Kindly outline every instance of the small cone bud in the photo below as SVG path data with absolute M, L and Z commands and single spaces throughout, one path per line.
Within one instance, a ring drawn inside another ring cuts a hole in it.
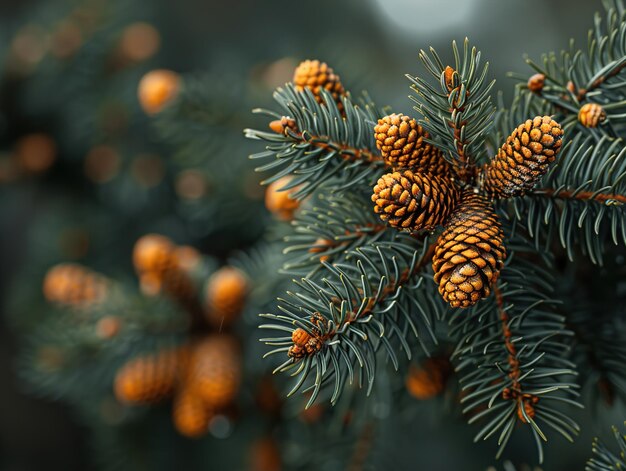
M 598 104 L 594 103 L 586 103 L 581 107 L 579 111 L 578 118 L 579 122 L 584 126 L 588 128 L 595 128 L 599 125 L 606 120 L 606 113 L 602 106 Z
M 528 79 L 527 86 L 530 91 L 534 93 L 539 93 L 542 91 L 545 84 L 545 74 L 538 73 L 533 75 Z

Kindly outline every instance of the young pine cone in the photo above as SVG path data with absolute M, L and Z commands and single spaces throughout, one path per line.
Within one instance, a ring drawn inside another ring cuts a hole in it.
M 194 393 L 190 388 L 184 386 L 177 394 L 174 400 L 173 407 L 173 421 L 176 428 L 181 435 L 191 438 L 195 438 L 203 436 L 207 431 L 210 420 L 213 415 L 211 411 L 205 405 L 201 397 Z
M 115 377 L 114 388 L 116 397 L 122 402 L 129 403 L 155 403 L 170 395 L 173 391 L 180 376 L 180 371 L 185 369 L 187 354 L 186 349 L 177 348 L 160 351 L 154 354 L 140 356 L 132 359 L 119 369 Z
M 216 326 L 229 325 L 237 318 L 243 309 L 245 303 L 248 290 L 248 283 L 244 274 L 236 268 L 227 266 L 220 269 L 211 276 L 208 281 L 206 287 L 206 314 L 207 318 L 211 324 Z
M 497 279 L 506 257 L 506 251 L 503 244 L 503 232 L 492 204 L 483 196 L 466 189 L 459 203 L 447 224 L 446 228 L 438 238 L 432 264 L 435 282 L 439 284 L 439 292 L 452 307 L 468 307 L 490 294 L 491 288 Z
M 549 164 L 555 161 L 557 155 L 561 148 L 563 132 L 560 125 L 547 115 L 528 120 L 516 128 L 507 139 L 491 162 L 483 167 L 482 172 L 483 189 L 492 197 L 503 198 L 522 195 L 534 187 L 539 180 L 548 170 Z
M 105 277 L 82 266 L 77 264 L 67 263 L 64 263 L 53 266 L 46 274 L 43 284 L 43 289 L 44 297 L 50 302 L 71 306 L 84 306 L 101 301 L 105 298 L 108 287 L 108 282 Z
M 443 156 L 441 151 L 425 141 L 430 136 L 415 120 L 401 114 L 392 114 L 378 120 L 378 124 L 374 128 L 376 143 L 387 165 L 395 169 L 410 169 L 425 173 L 434 174 L 446 177 L 450 177 L 451 171 L 450 166 Z
M 415 173 L 409 170 L 401 172 L 395 172 L 383 175 L 373 189 L 374 193 L 371 198 L 375 204 L 374 210 L 382 220 L 399 229 L 405 229 L 413 232 L 421 230 L 431 230 L 445 222 L 454 208 L 459 196 L 459 191 L 455 184 L 448 179 L 433 175 Z
M 317 60 L 307 60 L 300 63 L 295 70 L 293 81 L 298 91 L 302 91 L 306 88 L 310 89 L 318 102 L 323 104 L 323 99 L 321 93 L 322 88 L 328 90 L 341 110 L 341 97 L 345 95 L 345 90 L 340 80 L 340 77 L 334 73 L 333 69 L 326 64 Z
M 596 103 L 585 103 L 580 109 L 578 115 L 578 119 L 580 123 L 584 126 L 588 128 L 594 128 L 606 120 L 606 113 L 602 106 Z
M 188 379 L 190 386 L 209 408 L 213 409 L 223 407 L 231 403 L 237 395 L 241 378 L 241 360 L 239 350 L 234 339 L 224 334 L 217 334 L 208 337 L 196 345 L 191 360 Z

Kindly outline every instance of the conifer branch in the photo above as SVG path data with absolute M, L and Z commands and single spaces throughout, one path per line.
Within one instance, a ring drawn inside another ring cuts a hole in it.
M 469 40 L 465 39 L 462 58 L 454 41 L 452 45 L 455 61 L 455 67 L 445 66 L 434 49 L 430 48 L 430 54 L 420 50 L 420 58 L 426 69 L 438 83 L 439 87 L 433 86 L 421 77 L 407 75 L 416 94 L 410 98 L 416 103 L 415 109 L 424 117 L 419 123 L 430 133 L 433 144 L 447 152 L 449 160 L 456 168 L 461 179 L 472 181 L 476 176 L 470 171 L 478 161 L 485 158 L 483 145 L 492 125 L 492 119 L 495 109 L 491 103 L 490 92 L 495 82 L 486 83 L 488 63 L 482 66 L 480 52 L 470 45 Z
M 451 334 L 459 339 L 453 358 L 458 362 L 457 370 L 464 373 L 460 380 L 465 395 L 462 400 L 465 412 L 471 414 L 470 423 L 481 422 L 485 424 L 477 434 L 475 440 L 498 437 L 498 457 L 502 453 L 513 431 L 515 424 L 519 422 L 529 427 L 537 444 L 540 462 L 543 458 L 542 443 L 548 438 L 540 426 L 550 428 L 571 442 L 579 430 L 575 422 L 552 405 L 560 402 L 572 405 L 579 405 L 576 399 L 578 386 L 566 378 L 576 375 L 575 366 L 569 359 L 564 339 L 572 335 L 564 327 L 564 318 L 553 311 L 557 303 L 551 296 L 553 278 L 545 269 L 539 268 L 536 259 L 526 259 L 524 254 L 517 250 L 504 271 L 501 283 L 490 300 L 474 306 L 468 314 L 451 319 Z
M 345 262 L 333 265 L 323 262 L 327 273 L 321 285 L 306 277 L 297 283 L 299 291 L 280 301 L 279 309 L 283 314 L 263 314 L 262 316 L 277 323 L 262 325 L 261 328 L 290 333 L 289 337 L 267 338 L 261 340 L 277 348 L 265 355 L 288 354 L 288 358 L 274 372 L 289 372 L 298 378 L 290 394 L 302 388 L 309 375 L 315 374 L 309 385 L 313 390 L 308 406 L 314 402 L 324 384 L 334 378 L 334 385 L 331 402 L 336 403 L 347 379 L 352 384 L 356 367 L 361 384 L 366 383 L 370 392 L 375 378 L 377 351 L 382 347 L 394 366 L 398 367 L 397 349 L 390 343 L 395 341 L 410 359 L 412 355 L 407 339 L 414 335 L 423 349 L 428 350 L 428 344 L 437 343 L 432 327 L 434 319 L 440 317 L 440 306 L 427 293 L 433 286 L 424 279 L 423 270 L 429 264 L 434 248 L 428 241 L 418 243 L 410 237 L 396 232 L 395 238 L 387 242 L 381 241 L 356 249 Z
M 310 278 L 324 268 L 321 262 L 335 263 L 343 259 L 359 247 L 392 237 L 393 231 L 385 231 L 388 227 L 384 225 L 362 198 L 352 195 L 318 195 L 310 209 L 303 209 L 293 222 L 294 233 L 284 237 L 288 246 L 284 251 L 288 257 L 283 266 L 283 272 Z
M 574 248 L 581 247 L 594 263 L 601 264 L 605 243 L 610 239 L 615 244 L 626 244 L 626 162 L 623 157 L 626 153 L 621 140 L 604 136 L 597 143 L 593 137 L 579 133 L 564 148 L 557 163 L 543 179 L 540 185 L 525 197 L 514 200 L 511 207 L 513 215 L 525 223 L 537 247 L 549 243 L 552 237 L 558 236 L 561 244 L 567 251 L 571 260 L 574 256 Z
M 285 122 L 285 126 L 274 126 L 280 133 L 246 129 L 245 134 L 248 138 L 266 140 L 268 144 L 265 152 L 252 155 L 251 159 L 270 159 L 268 163 L 257 168 L 257 171 L 274 171 L 273 175 L 266 179 L 264 183 L 271 183 L 286 175 L 295 176 L 286 189 L 298 187 L 291 196 L 300 199 L 310 195 L 315 189 L 324 184 L 337 191 L 346 189 L 358 184 L 371 183 L 384 163 L 377 150 L 371 130 L 374 124 L 384 113 L 369 101 L 362 100 L 362 107 L 352 103 L 349 97 L 342 97 L 342 111 L 327 90 L 321 89 L 322 103 L 318 102 L 309 88 L 299 92 L 289 83 L 285 88 L 279 88 L 273 96 L 281 108 L 280 113 L 259 109 L 255 111 Z
M 584 471 L 608 471 L 626 469 L 626 436 L 619 431 L 617 427 L 613 426 L 612 431 L 619 450 L 617 455 L 601 441 L 597 438 L 594 439 L 592 449 L 594 456 L 587 463 Z

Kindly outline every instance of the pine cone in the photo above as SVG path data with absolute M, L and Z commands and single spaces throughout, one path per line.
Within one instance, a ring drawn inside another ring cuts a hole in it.
M 138 90 L 138 98 L 141 106 L 147 114 L 153 115 L 158 113 L 175 99 L 181 87 L 181 80 L 179 74 L 169 70 L 160 69 L 151 71 L 144 75 L 139 83 Z
M 140 238 L 135 244 L 133 252 L 133 263 L 138 273 L 153 272 L 162 273 L 170 269 L 172 264 L 172 256 L 175 250 L 175 246 L 170 239 L 164 236 L 156 234 L 149 234 Z
M 233 267 L 226 266 L 220 269 L 209 278 L 206 288 L 206 315 L 210 323 L 217 326 L 230 325 L 240 314 L 244 307 L 248 290 L 248 283 L 244 274 L 239 270 Z
M 323 99 L 321 93 L 321 89 L 325 89 L 330 93 L 340 109 L 342 108 L 341 97 L 345 95 L 345 90 L 340 80 L 340 77 L 334 73 L 333 69 L 326 64 L 317 60 L 307 60 L 300 63 L 295 70 L 293 81 L 297 90 L 302 91 L 306 88 L 310 89 L 318 102 L 323 104 Z
M 176 428 L 181 435 L 191 438 L 195 438 L 200 437 L 206 434 L 210 420 L 213 414 L 207 407 L 200 396 L 196 394 L 189 388 L 183 386 L 183 389 L 179 392 L 175 398 L 173 406 L 173 421 Z
M 106 296 L 108 289 L 109 282 L 105 277 L 78 264 L 64 263 L 56 265 L 49 270 L 44 278 L 43 287 L 44 297 L 50 302 L 76 307 L 89 305 L 103 300 Z
M 455 184 L 448 180 L 436 175 L 418 174 L 406 169 L 403 173 L 395 172 L 383 175 L 378 181 L 371 198 L 375 205 L 374 210 L 382 220 L 399 229 L 405 229 L 410 231 L 431 230 L 437 226 L 443 224 L 451 213 L 458 199 L 459 191 Z
M 442 393 L 445 387 L 451 368 L 449 360 L 444 357 L 435 357 L 427 359 L 418 367 L 412 365 L 406 379 L 406 387 L 409 393 L 417 399 L 422 400 L 430 399 Z
M 186 301 L 192 298 L 195 293 L 195 286 L 188 272 L 195 256 L 196 263 L 200 256 L 195 250 L 189 247 L 177 247 L 169 238 L 156 234 L 149 234 L 139 239 L 135 245 L 133 256 L 133 261 L 140 278 L 141 289 L 144 294 L 152 296 L 162 293 L 166 293 L 179 300 Z
M 291 181 L 291 177 L 285 176 L 267 186 L 265 197 L 265 204 L 267 209 L 275 216 L 281 220 L 286 221 L 293 219 L 295 212 L 300 207 L 300 201 L 296 199 L 291 199 L 290 194 L 295 191 L 295 189 L 287 190 L 280 190 Z
M 504 198 L 521 195 L 534 187 L 537 182 L 547 171 L 550 163 L 554 162 L 561 147 L 563 132 L 560 125 L 548 116 L 536 117 L 518 126 L 507 139 L 491 162 L 482 168 L 482 182 L 483 188 L 491 197 Z
M 434 174 L 442 176 L 451 176 L 450 166 L 443 156 L 441 151 L 425 141 L 430 136 L 415 120 L 401 114 L 393 114 L 378 120 L 378 124 L 374 128 L 376 143 L 387 165 L 395 169 L 410 169 L 424 173 Z
M 542 91 L 545 84 L 545 75 L 541 73 L 538 73 L 533 75 L 528 79 L 527 86 L 530 91 L 534 93 L 539 93 Z
M 139 356 L 134 358 L 128 362 L 117 372 L 114 385 L 115 395 L 121 402 L 132 403 L 142 403 L 146 404 L 158 402 L 172 393 L 181 373 L 185 368 L 188 352 L 185 348 L 176 348 L 161 351 L 155 354 Z
M 578 119 L 580 123 L 584 126 L 588 128 L 593 128 L 597 127 L 600 123 L 604 122 L 606 118 L 606 113 L 602 106 L 598 104 L 594 103 L 585 103 L 580 109 L 578 115 Z
M 434 279 L 439 285 L 439 292 L 452 307 L 468 307 L 490 294 L 491 289 L 498 277 L 506 256 L 506 252 L 503 242 L 503 232 L 492 204 L 483 196 L 466 190 L 443 232 L 438 238 L 433 261 Z
M 203 400 L 208 407 L 212 409 L 224 407 L 232 402 L 238 392 L 241 378 L 241 360 L 239 350 L 234 339 L 224 334 L 210 335 L 195 346 L 189 369 L 189 384 L 193 389 Z

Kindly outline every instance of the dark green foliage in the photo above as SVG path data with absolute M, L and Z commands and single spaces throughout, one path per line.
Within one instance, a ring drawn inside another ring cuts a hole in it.
M 455 62 L 450 84 L 446 84 L 445 71 L 446 67 L 434 49 L 430 48 L 430 55 L 424 51 L 420 51 L 420 58 L 426 69 L 437 82 L 438 88 L 419 76 L 406 75 L 413 83 L 412 88 L 417 95 L 410 97 L 418 104 L 415 108 L 423 117 L 419 123 L 430 133 L 433 144 L 442 149 L 448 151 L 449 159 L 465 161 L 467 156 L 476 160 L 485 158 L 484 151 L 484 142 L 489 133 L 495 108 L 491 102 L 490 92 L 496 81 L 487 82 L 488 63 L 481 65 L 481 54 L 475 47 L 471 47 L 467 37 L 463 44 L 463 53 L 460 55 L 456 42 L 452 44 Z M 453 88 L 452 93 L 447 87 Z
M 621 83 L 626 41 L 622 4 L 616 1 L 609 12 L 605 30 L 597 20 L 587 56 L 578 51 L 563 55 L 560 63 L 551 54 L 545 61 L 547 84 L 540 92 L 533 93 L 520 85 L 508 110 L 499 99 L 497 110 L 489 96 L 495 82 L 489 82 L 480 53 L 465 40 L 462 54 L 453 43 L 454 64 L 447 66 L 433 49 L 419 57 L 436 83 L 410 75 L 417 110 L 422 116 L 420 123 L 431 135 L 429 141 L 444 151 L 457 171 L 488 161 L 518 124 L 536 116 L 554 115 L 566 130 L 563 149 L 552 168 L 526 196 L 499 202 L 496 210 L 505 224 L 507 262 L 492 296 L 467 310 L 446 310 L 435 290 L 429 269 L 433 236 L 415 238 L 380 224 L 366 199 L 373 179 L 384 171 L 372 156 L 379 155 L 371 139 L 375 115 L 364 116 L 345 99 L 347 112 L 344 118 L 328 93 L 320 105 L 309 91 L 298 92 L 288 84 L 274 95 L 283 106 L 282 114 L 268 113 L 272 118 L 290 117 L 294 125 L 283 134 L 247 130 L 247 136 L 271 141 L 266 151 L 253 156 L 272 160 L 257 170 L 269 172 L 268 183 L 289 174 L 294 177 L 287 187 L 302 185 L 297 194 L 312 197 L 296 217 L 286 241 L 284 272 L 300 277 L 273 313 L 261 315 L 270 322 L 260 328 L 277 331 L 276 336 L 261 339 L 272 348 L 265 356 L 280 357 L 274 370 L 295 377 L 289 396 L 301 389 L 309 393 L 307 407 L 320 395 L 338 404 L 347 384 L 355 382 L 370 394 L 386 358 L 396 370 L 402 365 L 400 351 L 410 360 L 418 343 L 428 353 L 440 340 L 457 342 L 452 358 L 460 377 L 463 412 L 470 415 L 470 423 L 482 424 L 474 439 L 495 439 L 500 457 L 517 427 L 530 432 L 543 462 L 543 443 L 557 434 L 572 442 L 580 430 L 574 418 L 581 390 L 579 367 L 591 367 L 581 355 L 586 348 L 596 356 L 593 367 L 620 398 L 625 384 L 617 316 L 593 317 L 585 304 L 575 309 L 562 301 L 563 257 L 574 262 L 576 253 L 586 254 L 594 265 L 602 265 L 604 257 L 613 257 L 614 246 L 626 246 L 626 170 L 621 109 L 626 99 Z M 578 125 L 578 110 L 584 102 L 602 103 L 608 119 L 593 129 Z M 303 355 L 290 336 L 297 327 L 305 330 L 319 345 Z M 578 96 L 566 90 L 569 79 L 587 86 L 588 91 Z M 341 148 L 356 148 L 353 162 L 347 162 Z M 438 323 L 447 311 L 448 329 Z M 460 184 L 475 185 L 472 176 Z M 321 148 L 312 143 L 315 138 L 323 143 Z
M 277 119 L 286 116 L 296 120 L 298 127 L 297 131 L 288 130 L 283 136 L 275 133 L 247 129 L 245 133 L 247 137 L 267 141 L 266 151 L 252 155 L 253 159 L 272 159 L 270 162 L 257 168 L 258 172 L 272 170 L 273 175 L 264 182 L 270 183 L 286 175 L 294 175 L 293 179 L 285 189 L 303 185 L 292 194 L 296 198 L 302 198 L 310 194 L 323 184 L 330 190 L 344 190 L 359 184 L 371 185 L 384 162 L 376 155 L 372 124 L 385 114 L 365 97 L 360 106 L 348 97 L 342 99 L 345 115 L 345 120 L 329 93 L 323 90 L 324 104 L 318 103 L 308 89 L 301 93 L 297 92 L 291 84 L 274 92 L 274 97 L 281 109 L 280 113 L 260 109 L 255 111 Z

